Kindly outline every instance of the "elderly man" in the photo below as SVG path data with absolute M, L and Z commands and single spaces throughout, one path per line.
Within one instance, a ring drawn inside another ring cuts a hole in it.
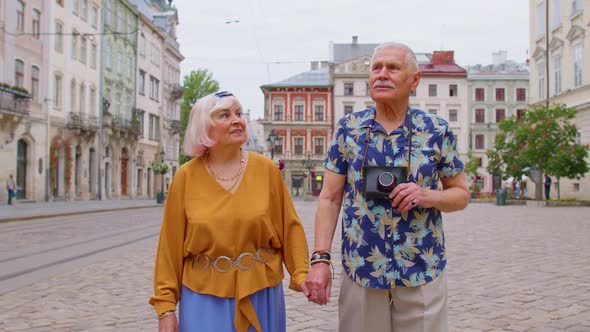
M 341 283 L 339 303 L 339 331 L 446 331 L 447 321 L 446 257 L 441 212 L 451 212 L 465 208 L 469 200 L 469 192 L 461 161 L 456 150 L 456 140 L 446 121 L 434 115 L 409 107 L 409 94 L 418 87 L 420 79 L 415 53 L 405 45 L 396 43 L 378 45 L 373 55 L 369 77 L 370 92 L 376 106 L 344 116 L 339 122 L 324 165 L 326 170 L 315 219 L 315 251 L 311 258 L 312 267 L 306 283 L 310 291 L 309 300 L 323 305 L 329 301 L 331 290 L 330 250 L 339 214 L 342 207 L 342 262 L 344 273 Z M 384 166 L 380 172 L 393 174 L 397 182 L 381 183 L 392 179 L 366 175 L 376 166 Z M 384 197 L 376 197 L 372 191 L 376 180 L 379 191 L 385 191 Z

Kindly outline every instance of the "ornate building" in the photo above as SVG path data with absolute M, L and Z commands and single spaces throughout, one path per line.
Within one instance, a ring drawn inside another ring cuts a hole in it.
M 332 105 L 332 88 L 329 77 L 329 71 L 327 67 L 318 68 L 318 63 L 312 63 L 312 70 L 276 83 L 261 86 L 265 100 L 264 120 L 261 122 L 264 128 L 264 133 L 270 148 L 270 157 L 283 162 L 285 181 L 293 196 L 302 195 L 307 192 L 318 196 L 322 186 L 324 169 L 322 165 L 333 130 L 334 116 Z

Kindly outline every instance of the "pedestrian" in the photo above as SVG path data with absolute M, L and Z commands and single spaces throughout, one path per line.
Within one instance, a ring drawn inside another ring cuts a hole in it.
M 329 303 L 332 278 L 330 251 L 339 213 L 342 207 L 342 264 L 344 271 L 341 281 L 339 303 L 339 331 L 447 331 L 447 308 L 446 255 L 441 212 L 450 212 L 464 209 L 469 201 L 469 192 L 462 162 L 456 149 L 456 139 L 446 121 L 434 115 L 409 107 L 409 94 L 417 88 L 421 77 L 413 51 L 405 45 L 397 43 L 386 43 L 377 47 L 372 58 L 369 76 L 370 94 L 376 106 L 344 116 L 337 124 L 335 134 L 324 163 L 326 169 L 315 218 L 315 248 L 310 260 L 311 267 L 306 284 L 310 293 L 309 300 L 319 304 Z M 439 180 L 443 188 L 438 189 Z
M 545 172 L 544 188 L 545 198 L 546 200 L 550 200 L 550 192 L 552 180 L 550 176 L 546 173 Z
M 305 234 L 279 170 L 271 160 L 257 153 L 243 151 L 242 147 L 247 141 L 246 123 L 239 100 L 230 92 L 224 91 L 202 97 L 195 105 L 190 114 L 183 147 L 185 154 L 195 157 L 180 167 L 171 184 L 165 206 L 154 272 L 154 295 L 150 300 L 159 318 L 159 331 L 240 331 L 286 331 L 285 301 L 282 285 L 284 263 L 291 277 L 289 288 L 305 292 L 305 279 L 309 270 L 308 251 Z M 178 301 L 179 313 L 177 320 L 175 312 Z
M 13 205 L 12 200 L 16 195 L 16 185 L 15 181 L 13 177 L 13 174 L 9 174 L 9 178 L 6 181 L 6 188 L 8 195 L 8 199 L 7 204 L 9 205 Z

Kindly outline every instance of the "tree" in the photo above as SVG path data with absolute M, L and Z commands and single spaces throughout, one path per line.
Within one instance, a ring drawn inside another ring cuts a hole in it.
M 487 169 L 490 173 L 503 174 L 506 178 L 511 176 L 518 180 L 522 178 L 522 171 L 526 166 L 539 170 L 558 178 L 558 193 L 559 191 L 559 177 L 576 178 L 582 177 L 590 170 L 586 161 L 588 154 L 588 146 L 583 146 L 576 143 L 577 129 L 571 122 L 575 117 L 577 111 L 564 105 L 556 105 L 548 109 L 538 106 L 524 112 L 520 121 L 514 117 L 506 119 L 499 123 L 500 130 L 497 136 L 494 148 L 488 151 L 489 164 Z
M 184 77 L 183 87 L 184 89 L 183 99 L 181 105 L 181 121 L 180 146 L 182 146 L 187 125 L 191 109 L 198 100 L 203 97 L 219 90 L 219 83 L 215 80 L 210 72 L 206 69 L 198 69 L 192 71 Z M 192 158 L 181 153 L 180 155 L 179 162 L 181 165 Z
M 469 175 L 471 180 L 471 192 L 475 192 L 475 181 L 478 175 L 479 160 L 473 156 L 473 152 L 468 150 L 467 157 L 468 160 L 464 167 L 464 170 L 465 174 Z

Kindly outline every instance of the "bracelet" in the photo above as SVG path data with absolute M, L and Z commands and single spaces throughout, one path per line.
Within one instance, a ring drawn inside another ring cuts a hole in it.
M 328 264 L 330 267 L 332 271 L 332 279 L 336 278 L 335 277 L 334 267 L 330 260 L 328 259 L 313 259 L 315 260 L 311 260 L 310 265 L 312 266 L 316 264 L 321 263 Z
M 317 250 L 312 253 L 314 254 L 316 253 L 323 254 L 331 255 L 331 252 L 326 250 Z
M 311 257 L 310 260 L 310 262 L 312 262 L 319 259 L 324 259 L 331 260 L 331 255 L 328 253 L 324 253 L 314 252 Z
M 175 310 L 172 310 L 164 312 L 159 315 L 158 314 L 158 319 L 160 320 L 168 316 L 173 315 L 175 314 Z

